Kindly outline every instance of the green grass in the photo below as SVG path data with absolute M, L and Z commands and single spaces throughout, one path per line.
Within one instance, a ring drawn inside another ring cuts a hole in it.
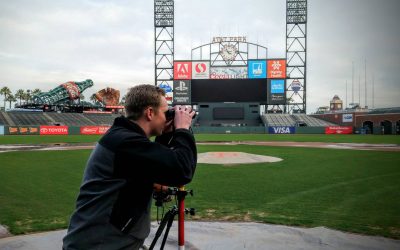
M 280 157 L 285 160 L 278 163 L 226 166 L 199 164 L 193 182 L 187 187 L 195 190 L 195 196 L 187 198 L 186 206 L 197 208 L 197 215 L 192 219 L 201 220 L 255 221 L 290 225 L 298 225 L 307 227 L 322 226 L 341 230 L 374 235 L 379 235 L 400 239 L 400 181 L 400 154 L 393 152 L 298 148 L 250 146 L 245 145 L 233 146 L 213 146 L 199 145 L 199 152 L 214 151 L 239 151 Z M 91 150 L 78 150 L 80 151 L 24 152 L 0 153 L 0 224 L 7 225 L 14 234 L 65 228 L 73 208 L 81 180 L 85 163 Z
M 400 136 L 392 135 L 343 135 L 303 134 L 280 135 L 264 134 L 196 134 L 195 136 L 197 141 L 201 142 L 208 141 L 286 141 L 309 142 L 327 142 L 346 143 L 344 142 L 353 143 L 373 143 L 400 144 Z M 0 144 L 37 144 L 60 143 L 87 143 L 96 142 L 102 136 L 96 135 L 52 135 L 48 136 L 30 135 L 9 135 L 5 136 L 0 136 Z
M 45 144 L 66 143 L 86 143 L 97 142 L 101 136 L 99 135 L 8 135 L 4 136 L 0 136 L 0 145 L 5 144 Z
M 197 141 L 279 141 L 312 142 L 324 142 L 347 143 L 373 143 L 400 144 L 400 136 L 392 135 L 336 135 L 314 134 L 196 134 L 195 136 Z

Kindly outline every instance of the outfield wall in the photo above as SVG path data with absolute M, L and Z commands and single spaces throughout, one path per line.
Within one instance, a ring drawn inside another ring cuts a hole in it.
M 301 127 L 279 126 L 268 127 L 262 126 L 224 127 L 202 126 L 200 127 L 193 127 L 193 132 L 197 134 L 354 134 L 363 134 L 362 128 L 355 128 L 347 126 L 312 127 Z M 103 135 L 111 126 L 80 126 L 82 127 L 74 126 L 0 126 L 0 135 Z M 379 128 L 377 128 L 372 131 L 376 134 L 381 134 Z

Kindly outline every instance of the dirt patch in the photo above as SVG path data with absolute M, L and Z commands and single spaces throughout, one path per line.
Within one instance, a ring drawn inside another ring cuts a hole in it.
M 7 228 L 8 227 L 6 227 L 2 225 L 0 225 L 0 238 L 3 238 L 8 237 L 13 235 L 10 233 L 9 232 Z
M 237 164 L 246 164 L 257 163 L 274 162 L 278 162 L 283 160 L 280 158 L 269 156 L 259 155 L 240 152 L 207 152 L 198 154 L 197 163 L 216 164 L 222 164 L 227 166 L 231 166 Z

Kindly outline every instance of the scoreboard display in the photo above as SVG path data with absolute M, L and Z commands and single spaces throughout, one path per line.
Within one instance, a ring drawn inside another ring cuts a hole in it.
M 212 66 L 210 61 L 174 61 L 174 104 L 192 104 L 212 102 L 256 102 L 267 105 L 272 104 L 286 104 L 286 59 L 268 59 L 266 60 L 248 60 L 246 65 L 234 66 Z

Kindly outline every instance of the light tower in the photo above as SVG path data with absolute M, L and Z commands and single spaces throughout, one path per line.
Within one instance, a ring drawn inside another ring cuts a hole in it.
M 287 104 L 285 108 L 285 113 L 291 113 L 295 112 L 306 113 L 306 55 L 307 49 L 306 45 L 307 17 L 307 0 L 287 0 L 286 25 L 286 57 L 287 69 L 286 92 L 286 96 Z
M 167 100 L 172 100 L 173 72 L 174 50 L 174 0 L 154 0 L 154 16 L 155 38 L 155 85 L 161 87 L 165 89 L 167 93 Z

